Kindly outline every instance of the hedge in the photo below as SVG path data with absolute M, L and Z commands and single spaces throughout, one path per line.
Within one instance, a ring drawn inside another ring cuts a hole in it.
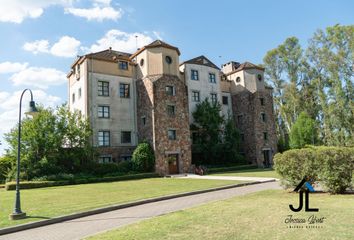
M 239 170 L 252 169 L 256 169 L 258 168 L 257 165 L 236 165 L 238 166 L 224 167 L 213 167 L 207 168 L 209 174 L 222 172 L 226 172 Z
M 95 183 L 106 182 L 122 181 L 127 180 L 133 180 L 137 179 L 150 178 L 158 177 L 160 176 L 156 173 L 143 173 L 139 174 L 125 175 L 120 176 L 108 177 L 98 178 L 76 179 L 67 180 L 59 181 L 38 181 L 20 182 L 20 189 L 27 189 L 40 188 L 57 186 L 61 186 L 79 184 Z M 5 186 L 6 191 L 7 190 L 15 190 L 16 188 L 16 182 L 8 182 Z
M 282 153 L 278 153 L 274 156 L 275 168 L 282 178 L 282 183 L 287 187 L 296 187 L 304 177 L 307 177 L 309 181 L 316 182 L 320 182 L 323 187 L 328 191 L 332 193 L 343 193 L 346 189 L 352 185 L 352 176 L 354 169 L 354 147 L 323 147 L 325 146 L 317 147 L 310 146 L 305 148 L 289 150 Z

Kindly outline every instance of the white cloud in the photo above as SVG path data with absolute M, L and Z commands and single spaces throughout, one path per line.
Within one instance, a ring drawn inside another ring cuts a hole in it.
M 67 57 L 73 57 L 77 55 L 78 51 L 78 49 L 81 43 L 79 41 L 72 37 L 67 36 L 63 36 L 58 42 L 53 45 L 50 51 L 51 53 L 52 54 L 56 56 Z
M 80 44 L 81 45 L 80 41 L 72 37 L 68 36 L 63 36 L 55 43 L 50 48 L 49 41 L 47 40 L 37 40 L 33 42 L 28 42 L 24 44 L 23 49 L 27 51 L 29 51 L 35 54 L 40 53 L 47 53 L 51 54 L 55 56 L 64 57 L 73 57 L 77 55 Z
M 138 48 L 146 45 L 152 42 L 153 40 L 149 35 L 141 33 L 129 33 L 121 31 L 116 29 L 111 29 L 113 30 L 108 31 L 101 39 L 97 40 L 96 44 L 91 45 L 91 47 L 83 50 L 94 52 L 95 52 L 110 48 L 108 47 L 112 47 L 115 50 L 126 52 L 135 52 L 136 50 L 136 43 L 138 43 Z
M 66 14 L 72 14 L 72 15 L 85 18 L 90 21 L 95 20 L 100 22 L 104 20 L 113 20 L 115 21 L 121 18 L 123 14 L 123 10 L 120 8 L 116 8 L 116 9 L 111 6 L 111 1 L 109 0 L 93 0 L 93 7 L 91 8 L 66 8 L 65 11 Z
M 10 62 L 7 61 L 5 62 L 0 63 L 0 74 L 3 73 L 11 73 L 18 72 L 27 68 L 28 64 L 29 63 L 26 63 Z M 1 100 L 1 95 L 0 98 Z
M 63 72 L 53 68 L 34 67 L 30 67 L 11 75 L 10 79 L 14 84 L 16 86 L 22 85 L 25 86 L 32 86 L 37 87 L 42 89 L 46 89 L 50 86 L 55 86 L 60 85 L 66 82 L 66 74 Z
M 29 51 L 35 54 L 40 53 L 48 53 L 49 51 L 49 44 L 48 40 L 37 40 L 33 42 L 28 42 L 24 44 L 23 49 L 27 51 Z
M 85 18 L 90 21 L 92 20 L 96 20 L 100 22 L 104 20 L 116 20 L 121 18 L 123 13 L 122 9 L 115 9 L 111 7 L 94 7 L 92 8 L 87 9 L 79 8 L 69 8 L 65 9 L 65 13 L 74 15 L 75 16 L 81 17 Z
M 43 13 L 44 9 L 52 5 L 57 5 L 70 6 L 72 1 L 73 0 L 2 0 L 0 7 L 0 22 L 5 22 L 20 23 L 26 18 L 36 18 L 40 17 Z

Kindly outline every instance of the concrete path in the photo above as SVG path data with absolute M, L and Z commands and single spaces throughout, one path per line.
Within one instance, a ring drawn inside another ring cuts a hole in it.
M 199 176 L 201 175 L 191 174 L 179 174 L 177 175 L 170 175 L 171 178 L 184 178 L 201 179 L 220 180 L 230 180 L 249 181 L 256 181 L 263 182 L 273 180 L 279 180 L 276 178 L 256 177 L 246 177 L 228 176 L 218 176 L 212 175 L 214 176 L 209 175 Z
M 41 227 L 18 232 L 1 236 L 0 239 L 13 240 L 67 240 L 80 239 L 113 229 L 146 219 L 165 214 L 207 203 L 214 201 L 227 199 L 232 197 L 269 189 L 280 189 L 279 182 L 269 182 L 260 184 L 245 186 L 195 195 L 177 198 L 168 200 L 145 204 L 137 206 L 100 214 L 94 215 L 73 220 Z

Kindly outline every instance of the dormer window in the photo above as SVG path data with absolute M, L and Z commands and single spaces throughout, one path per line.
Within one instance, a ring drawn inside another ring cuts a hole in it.
M 124 70 L 128 70 L 128 62 L 126 61 L 119 61 L 118 64 L 119 69 Z
M 258 73 L 257 78 L 259 81 L 262 81 L 262 76 L 263 75 L 259 74 Z
M 171 64 L 172 62 L 172 58 L 169 56 L 167 56 L 166 55 L 165 60 L 167 64 Z

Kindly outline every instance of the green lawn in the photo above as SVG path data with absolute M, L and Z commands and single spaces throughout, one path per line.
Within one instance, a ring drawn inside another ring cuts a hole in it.
M 12 221 L 8 220 L 8 216 L 12 211 L 14 205 L 15 191 L 6 191 L 0 188 L 0 228 L 12 225 L 15 225 L 73 213 L 115 204 L 172 194 L 204 189 L 238 183 L 241 181 L 182 179 L 160 178 L 153 178 L 149 179 L 136 180 L 106 183 L 75 185 L 25 190 L 21 190 L 21 197 L 22 209 L 29 217 L 22 220 Z
M 272 169 L 267 169 L 259 168 L 257 169 L 245 169 L 232 171 L 217 173 L 210 174 L 212 175 L 227 176 L 231 176 L 250 177 L 265 177 L 280 178 L 280 176 Z
M 288 205 L 293 204 L 297 206 L 298 202 L 298 193 L 291 193 L 281 190 L 269 190 L 216 202 L 185 210 L 161 216 L 134 224 L 89 238 L 89 240 L 137 240 L 142 239 L 166 240 L 171 239 L 187 240 L 191 239 L 195 240 L 264 239 L 285 239 L 289 240 L 308 239 L 354 239 L 354 195 L 344 195 L 310 194 L 310 207 L 315 207 L 320 209 L 316 216 L 326 218 L 322 224 L 323 228 L 301 229 L 294 229 L 288 228 L 284 221 L 288 215 L 293 215 L 293 218 L 307 218 L 314 213 L 308 212 L 294 213 L 290 211 Z

